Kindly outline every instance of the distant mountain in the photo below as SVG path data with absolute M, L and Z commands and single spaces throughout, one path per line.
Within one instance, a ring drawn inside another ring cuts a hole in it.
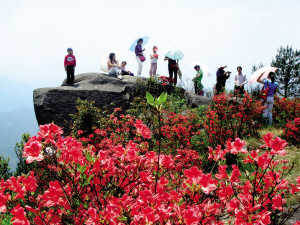
M 23 107 L 32 108 L 33 110 L 33 92 L 34 88 L 23 84 L 14 82 L 6 78 L 2 77 L 0 77 L 0 112 L 7 112 Z
M 33 135 L 37 134 L 38 129 L 38 125 L 36 119 L 33 107 L 23 107 L 7 112 L 0 112 L 0 155 L 4 156 L 5 158 L 10 157 L 10 162 L 9 164 L 13 171 L 16 168 L 17 160 L 14 150 L 15 144 L 20 141 L 23 133 L 29 133 Z M 13 99 L 11 100 L 17 103 L 17 100 Z

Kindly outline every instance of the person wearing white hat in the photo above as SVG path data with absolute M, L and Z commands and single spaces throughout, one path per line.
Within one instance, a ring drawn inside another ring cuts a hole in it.
M 225 73 L 224 68 L 228 68 L 226 67 L 228 66 L 222 63 L 221 64 L 218 68 L 217 72 L 216 73 L 216 80 L 217 78 L 216 89 L 218 95 L 222 91 L 225 86 L 226 80 L 230 77 L 230 73 L 232 72 L 226 71 Z

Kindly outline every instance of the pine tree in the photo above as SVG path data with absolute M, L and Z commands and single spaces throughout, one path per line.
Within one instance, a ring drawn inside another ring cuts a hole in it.
M 282 46 L 276 51 L 278 51 L 276 56 L 275 59 L 272 59 L 271 66 L 273 67 L 277 67 L 278 69 L 276 72 L 275 80 L 278 84 L 279 85 L 277 89 L 278 93 L 282 96 L 287 98 L 292 97 L 300 97 L 300 76 L 299 78 L 300 70 L 300 51 L 295 50 L 292 50 L 292 47 L 286 46 L 288 47 L 284 48 Z

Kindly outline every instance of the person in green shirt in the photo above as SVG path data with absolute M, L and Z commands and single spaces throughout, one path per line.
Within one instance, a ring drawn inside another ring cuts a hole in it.
M 197 65 L 193 68 L 197 71 L 196 77 L 193 78 L 195 90 L 195 94 L 197 94 L 201 96 L 205 95 L 204 94 L 203 90 L 203 86 L 201 82 L 203 77 L 203 72 L 200 67 L 201 66 Z

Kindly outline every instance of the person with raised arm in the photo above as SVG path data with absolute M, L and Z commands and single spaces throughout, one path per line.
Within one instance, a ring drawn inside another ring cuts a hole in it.
M 228 66 L 222 63 L 221 64 L 218 69 L 216 73 L 216 80 L 217 78 L 216 88 L 217 94 L 220 94 L 220 92 L 223 92 L 225 88 L 226 80 L 230 77 L 230 73 L 232 72 L 226 71 L 226 73 L 224 69 Z
M 257 78 L 257 82 L 264 84 L 264 88 L 266 89 L 269 88 L 268 90 L 267 99 L 263 103 L 264 106 L 268 106 L 264 109 L 263 117 L 264 117 L 267 124 L 272 125 L 273 118 L 272 117 L 272 111 L 274 104 L 274 95 L 276 92 L 278 85 L 277 81 L 276 83 L 275 80 L 275 73 L 273 72 L 269 72 L 267 71 L 268 75 L 267 79 L 263 80 L 261 80 L 261 76 L 262 77 L 264 73 L 263 73 Z

